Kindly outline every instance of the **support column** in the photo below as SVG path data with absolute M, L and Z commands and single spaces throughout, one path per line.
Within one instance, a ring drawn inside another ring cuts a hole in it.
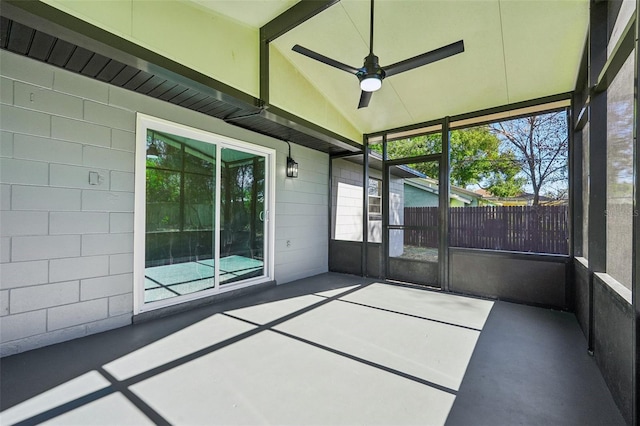
M 606 219 L 607 197 L 607 169 L 606 165 L 607 151 L 607 106 L 606 91 L 595 92 L 599 76 L 607 60 L 607 2 L 601 2 L 592 0 L 590 4 L 589 61 L 589 69 L 588 78 L 591 95 L 589 110 L 589 171 L 590 175 L 589 184 L 589 218 L 588 241 L 590 281 L 589 286 L 589 316 L 588 349 L 591 353 L 594 347 L 593 330 L 593 273 L 606 271 Z
M 640 9 L 640 0 L 636 0 L 636 9 L 635 48 L 634 93 L 635 99 L 634 112 L 635 119 L 634 126 L 634 146 L 633 150 L 634 162 L 634 180 L 633 217 L 632 260 L 632 304 L 634 316 L 633 327 L 633 359 L 632 369 L 633 373 L 632 380 L 632 424 L 637 426 L 640 422 L 640 300 L 640 262 L 638 258 L 640 254 L 640 152 L 638 138 L 640 127 L 640 91 L 638 78 L 640 77 L 640 20 L 638 16 Z
M 450 144 L 449 117 L 444 117 L 442 124 L 442 130 L 441 134 L 442 146 L 442 152 L 441 159 L 439 163 L 439 254 L 439 277 L 441 288 L 445 291 L 449 291 L 449 243 L 448 239 L 449 233 L 450 193 Z

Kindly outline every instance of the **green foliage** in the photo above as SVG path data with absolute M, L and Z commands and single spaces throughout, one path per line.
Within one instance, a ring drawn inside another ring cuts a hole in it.
M 567 186 L 568 164 L 568 131 L 567 116 L 565 111 L 555 112 L 499 122 L 492 125 L 492 131 L 501 140 L 502 145 L 512 150 L 520 171 L 520 175 L 526 177 L 526 184 L 530 186 L 534 194 L 533 205 L 539 204 L 540 194 L 549 193 L 554 193 Z
M 451 159 L 451 184 L 461 187 L 466 187 L 470 185 L 478 185 L 497 196 L 513 196 L 521 193 L 526 180 L 517 176 L 521 169 L 512 151 L 500 151 L 500 141 L 487 125 L 473 128 L 452 131 L 450 135 Z M 388 144 L 388 158 L 396 158 L 413 157 L 433 153 L 441 152 L 441 134 L 430 134 L 392 142 Z M 411 164 L 409 166 L 432 178 L 438 179 L 438 164 L 434 162 Z M 381 146 L 375 145 L 371 148 L 380 152 Z

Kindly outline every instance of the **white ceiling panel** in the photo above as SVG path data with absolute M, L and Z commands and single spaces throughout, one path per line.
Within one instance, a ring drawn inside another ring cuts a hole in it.
M 299 1 L 297 0 L 190 0 L 199 5 L 252 27 L 259 28 L 284 12 Z
M 588 0 L 375 0 L 375 17 L 374 51 L 383 67 L 463 39 L 465 52 L 425 66 L 384 79 L 382 89 L 374 93 L 368 108 L 357 109 L 360 91 L 356 77 L 291 51 L 292 47 L 297 44 L 354 67 L 361 67 L 369 49 L 369 0 L 342 0 L 282 36 L 272 43 L 296 71 L 306 79 L 360 132 L 368 133 L 555 94 L 573 90 L 588 24 Z M 194 0 L 198 3 L 249 25 L 260 27 L 297 2 L 288 0 L 242 0 L 238 1 Z

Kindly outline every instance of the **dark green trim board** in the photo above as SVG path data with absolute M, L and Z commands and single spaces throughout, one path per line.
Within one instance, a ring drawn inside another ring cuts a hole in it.
M 576 142 L 576 132 L 573 131 L 574 112 L 572 103 L 571 107 L 567 109 L 567 126 L 568 148 L 568 181 L 570 182 L 568 194 L 569 198 L 568 215 L 569 253 L 570 260 L 574 258 L 576 248 L 575 246 L 577 225 L 578 222 L 582 228 L 582 222 L 575 219 L 576 210 L 576 188 L 581 188 L 582 181 L 581 177 L 577 182 L 573 182 L 576 176 L 575 163 L 576 158 L 580 158 L 574 154 Z M 575 298 L 575 286 L 573 260 L 571 260 L 569 266 L 566 270 L 565 307 L 572 312 L 575 310 L 574 302 Z M 580 213 L 582 213 L 582 202 L 579 203 Z
M 583 245 L 584 239 L 583 232 L 584 210 L 584 204 L 582 195 L 584 182 L 582 178 L 583 172 L 582 158 L 584 153 L 583 146 L 582 130 L 575 130 L 575 125 L 578 118 L 575 113 L 576 103 L 573 103 L 572 108 L 571 120 L 569 123 L 569 179 L 571 192 L 569 200 L 570 206 L 570 228 L 571 232 L 570 245 L 570 255 L 579 257 L 583 256 Z
M 450 188 L 450 142 L 449 119 L 447 116 L 442 122 L 441 141 L 442 145 L 439 165 L 439 254 L 438 259 L 439 269 L 439 279 L 441 287 L 444 291 L 449 291 L 449 243 L 448 239 L 449 233 L 449 220 L 450 208 L 449 204 Z
M 390 167 L 387 161 L 388 154 L 387 139 L 386 133 L 382 135 L 383 179 L 383 186 L 382 203 L 383 213 L 382 217 L 383 219 L 382 228 L 383 240 L 382 245 L 383 251 L 384 267 L 382 271 L 382 277 L 386 278 L 389 271 L 389 238 L 390 234 L 389 229 L 390 201 L 389 193 L 390 177 Z
M 369 151 L 367 139 L 363 139 L 364 148 L 362 170 L 363 170 L 362 177 L 362 185 L 363 190 L 362 209 L 363 213 L 362 222 L 362 243 L 361 262 L 362 276 L 367 276 L 368 252 L 369 216 L 368 194 L 369 180 Z
M 460 128 L 453 125 L 458 121 L 476 118 L 480 118 L 484 116 L 506 112 L 514 110 L 563 101 L 569 100 L 573 97 L 573 92 L 567 92 L 558 94 L 505 105 L 452 116 L 449 117 L 450 129 L 456 129 Z M 374 137 L 389 134 L 405 132 L 436 126 L 442 123 L 442 118 L 434 120 L 388 129 L 367 134 L 368 137 Z M 472 126 L 491 123 L 493 120 L 475 122 Z M 561 111 L 566 107 L 552 108 L 543 112 Z M 510 116 L 512 119 L 529 116 L 530 112 L 526 114 Z
M 606 163 L 607 153 L 607 96 L 606 92 L 594 93 L 591 97 L 590 106 L 589 145 L 590 149 L 589 162 L 590 184 L 589 221 L 589 267 L 594 272 L 606 272 L 606 218 L 607 182 L 607 167 Z M 606 62 L 607 44 L 607 3 L 591 1 L 590 14 L 590 54 L 589 86 L 593 88 L 597 83 L 599 75 Z
M 604 65 L 598 77 L 597 83 L 594 89 L 596 93 L 601 92 L 607 89 L 633 50 L 635 45 L 636 15 L 634 14 L 629 20 L 618 41 L 608 59 Z
M 640 20 L 636 17 L 640 9 L 640 0 L 636 0 L 635 45 L 634 89 L 635 101 L 634 114 L 635 112 L 633 154 L 634 158 L 634 173 L 633 222 L 632 255 L 632 288 L 633 327 L 632 340 L 633 349 L 632 368 L 632 424 L 636 425 L 640 424 L 640 262 L 638 258 L 640 254 L 640 150 L 639 143 L 640 121 L 640 91 L 639 87 L 640 69 Z
M 606 218 L 605 214 L 606 206 L 606 147 L 607 113 L 606 92 L 592 93 L 589 105 L 589 200 L 588 215 L 589 219 L 588 234 L 589 277 L 588 296 L 588 311 L 587 350 L 592 354 L 594 350 L 594 272 L 603 272 L 606 267 Z M 601 70 L 606 62 L 607 42 L 607 2 L 590 1 L 589 54 L 588 87 L 595 87 Z
M 301 0 L 289 9 L 260 28 L 260 93 L 261 105 L 269 106 L 269 43 L 294 28 L 336 3 L 340 0 Z

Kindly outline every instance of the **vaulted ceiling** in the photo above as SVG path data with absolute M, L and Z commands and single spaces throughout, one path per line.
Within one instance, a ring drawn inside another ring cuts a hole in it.
M 369 49 L 369 0 L 342 0 L 272 41 L 272 47 L 361 133 L 368 133 L 454 115 L 572 91 L 574 87 L 588 27 L 588 0 L 527 1 L 523 0 L 376 0 L 375 5 L 374 51 L 383 66 L 417 55 L 460 40 L 464 40 L 464 53 L 385 79 L 381 89 L 374 93 L 369 108 L 357 109 L 360 93 L 357 78 L 345 72 L 325 65 L 292 51 L 292 46 L 297 44 L 352 66 L 360 68 Z M 287 0 L 240 1 L 193 0 L 199 4 L 250 26 L 262 26 L 297 2 Z M 306 99 L 288 91 L 289 81 L 277 81 L 289 78 L 272 67 L 270 96 L 286 110 L 304 110 Z
M 367 108 L 357 109 L 360 92 L 357 77 L 292 51 L 295 43 L 358 69 L 369 51 L 370 2 L 366 0 L 181 0 L 166 1 L 124 0 L 99 1 L 55 0 L 30 1 L 4 0 L 1 48 L 32 57 L 59 38 L 71 44 L 69 54 L 86 53 L 85 63 L 77 72 L 102 80 L 89 72 L 95 60 L 113 61 L 131 75 L 119 85 L 214 116 L 253 130 L 327 152 L 358 149 L 363 135 L 570 92 L 574 89 L 587 32 L 589 0 L 375 0 L 374 51 L 383 67 L 463 39 L 464 53 L 387 78 Z M 261 52 L 261 32 L 276 25 L 282 29 Z M 55 59 L 50 48 L 43 60 L 50 63 Z M 299 17 L 300 9 L 319 11 Z M 185 88 L 173 98 L 174 90 Z

